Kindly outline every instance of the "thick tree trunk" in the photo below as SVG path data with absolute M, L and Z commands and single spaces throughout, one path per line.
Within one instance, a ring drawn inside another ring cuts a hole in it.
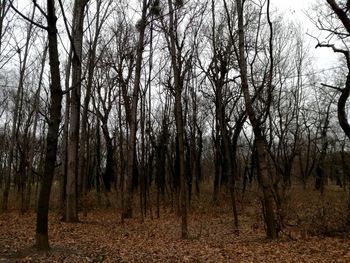
M 344 89 L 343 89 L 338 101 L 338 110 L 337 108 L 338 116 L 338 120 L 341 127 L 348 138 L 350 139 L 350 126 L 348 121 L 348 117 L 346 111 L 346 103 L 350 95 L 350 69 L 349 67 L 349 72 L 347 76 L 346 84 Z
M 343 53 L 346 59 L 348 73 L 345 86 L 342 90 L 338 102 L 338 117 L 339 123 L 345 134 L 350 140 L 350 125 L 348 121 L 348 117 L 346 111 L 346 104 L 348 99 L 350 95 L 350 57 L 349 50 L 339 50 L 331 46 L 327 47 L 332 47 L 334 52 Z M 350 33 L 350 19 L 347 13 L 348 9 L 341 8 L 335 0 L 326 0 L 339 19 L 342 23 L 347 32 Z M 348 206 L 348 214 L 347 219 L 350 225 L 350 195 L 349 193 Z M 347 1 L 347 6 L 349 5 L 349 1 Z
M 276 218 L 274 208 L 274 201 L 273 192 L 271 184 L 271 175 L 268 164 L 268 154 L 267 149 L 266 142 L 264 137 L 258 134 L 253 133 L 255 134 L 255 142 L 257 153 L 259 174 L 260 178 L 260 182 L 262 190 L 263 196 L 263 210 L 266 227 L 267 238 L 272 239 L 276 239 L 277 237 Z
M 61 111 L 62 93 L 60 79 L 59 59 L 57 45 L 57 31 L 56 24 L 57 18 L 55 12 L 55 0 L 47 0 L 47 12 L 48 34 L 50 68 L 51 78 L 50 93 L 51 91 L 51 98 L 49 110 L 49 115 L 48 131 L 46 139 L 46 152 L 44 168 L 44 173 L 41 181 L 37 212 L 36 233 L 36 242 L 35 246 L 40 250 L 49 250 L 48 229 L 48 212 L 52 181 L 54 175 L 58 141 L 60 120 L 61 120 Z
M 349 139 L 350 139 L 350 126 L 348 121 L 348 117 L 346 111 L 346 103 L 350 95 L 350 68 L 348 65 L 349 69 L 348 68 L 349 72 L 347 76 L 346 85 L 341 94 L 338 101 L 338 117 L 339 123 L 344 132 Z M 350 191 L 349 193 L 348 201 L 347 222 L 349 226 L 350 224 Z

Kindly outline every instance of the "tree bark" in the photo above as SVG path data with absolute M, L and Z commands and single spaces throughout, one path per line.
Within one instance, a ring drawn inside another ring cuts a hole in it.
M 73 57 L 72 58 L 72 86 L 70 106 L 69 132 L 68 143 L 68 167 L 67 174 L 66 199 L 67 203 L 66 208 L 66 222 L 75 222 L 79 221 L 78 216 L 78 210 L 77 206 L 78 202 L 77 185 L 79 157 L 78 153 L 79 151 L 79 138 L 80 116 L 81 76 L 82 48 L 84 13 L 86 0 L 75 0 L 74 4 L 73 19 L 72 42 Z
M 134 88 L 132 96 L 131 112 L 130 116 L 129 125 L 130 132 L 128 140 L 128 147 L 126 175 L 126 190 L 125 203 L 123 207 L 123 211 L 122 218 L 132 218 L 133 214 L 133 175 L 136 162 L 135 158 L 136 154 L 136 142 L 137 120 L 137 110 L 140 87 L 141 75 L 142 64 L 144 47 L 144 39 L 145 31 L 147 24 L 147 16 L 148 2 L 147 0 L 143 0 L 142 7 L 142 16 L 139 25 L 139 37 L 137 45 L 135 76 Z
M 238 60 L 241 76 L 241 88 L 244 96 L 246 111 L 253 129 L 253 132 L 255 136 L 255 142 L 258 158 L 258 165 L 263 196 L 263 210 L 266 227 L 266 231 L 268 239 L 277 239 L 277 231 L 275 217 L 273 193 L 271 183 L 271 174 L 269 170 L 268 159 L 268 146 L 262 131 L 260 121 L 258 120 L 252 104 L 252 99 L 249 92 L 248 76 L 247 71 L 247 63 L 245 59 L 245 41 L 244 18 L 244 6 L 241 0 L 236 1 L 237 6 L 238 20 L 238 39 L 239 43 L 238 52 Z
M 36 241 L 35 246 L 40 250 L 48 250 L 50 247 L 48 237 L 48 212 L 52 181 L 54 175 L 58 141 L 60 120 L 61 120 L 61 113 L 62 91 L 60 81 L 60 77 L 59 58 L 57 44 L 57 29 L 56 24 L 57 18 L 55 12 L 55 0 L 47 0 L 47 20 L 49 53 L 51 80 L 50 90 L 51 94 L 51 98 L 49 110 L 49 115 L 48 131 L 46 139 L 46 151 L 44 167 L 44 173 L 41 181 L 37 212 L 36 231 Z
M 345 134 L 350 140 L 350 125 L 348 121 L 348 117 L 346 111 L 346 104 L 348 99 L 350 95 L 350 59 L 349 50 L 342 50 L 336 49 L 333 45 L 328 47 L 332 47 L 334 52 L 343 53 L 346 59 L 347 66 L 348 72 L 345 87 L 341 90 L 341 94 L 338 101 L 338 108 L 337 110 L 339 123 Z M 338 17 L 341 22 L 349 34 L 350 32 L 350 19 L 348 16 L 346 11 L 337 4 L 335 0 L 327 0 L 327 2 Z M 347 219 L 350 223 L 350 196 L 349 194 L 348 203 L 348 214 Z
M 179 55 L 176 48 L 176 39 L 177 25 L 175 21 L 175 11 L 173 7 L 173 2 L 170 0 L 168 0 L 169 10 L 169 28 L 170 44 L 169 49 L 171 57 L 171 60 L 174 77 L 175 109 L 175 115 L 176 129 L 178 148 L 179 169 L 180 187 L 180 201 L 181 223 L 181 236 L 183 239 L 187 239 L 189 235 L 187 217 L 188 196 L 186 184 L 185 163 L 185 157 L 184 134 L 185 134 L 182 107 L 182 91 L 183 87 L 181 77 L 181 71 L 178 59 Z

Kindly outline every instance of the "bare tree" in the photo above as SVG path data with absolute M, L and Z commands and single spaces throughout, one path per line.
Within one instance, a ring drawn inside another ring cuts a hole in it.
M 327 47 L 332 49 L 335 53 L 339 53 L 344 56 L 348 72 L 346 79 L 345 88 L 333 87 L 330 85 L 325 84 L 324 86 L 328 86 L 330 88 L 334 88 L 340 92 L 340 96 L 338 102 L 338 117 L 339 123 L 345 134 L 350 138 L 350 125 L 348 122 L 347 115 L 345 109 L 346 103 L 350 94 L 350 58 L 349 51 L 345 48 L 336 48 L 335 44 L 325 43 L 321 43 L 319 42 L 316 47 Z M 344 36 L 345 31 L 348 35 L 350 32 L 350 18 L 347 13 L 349 8 L 342 7 L 334 0 L 327 0 L 328 5 L 334 13 L 332 15 L 337 17 L 340 21 L 343 27 L 338 27 L 338 25 L 330 23 L 328 24 L 329 28 L 328 28 L 322 23 L 320 23 L 319 28 L 326 31 L 331 33 L 338 37 L 338 39 L 342 40 Z
M 85 89 L 85 96 L 83 106 L 81 121 L 81 128 L 79 170 L 78 189 L 81 193 L 82 198 L 82 203 L 85 213 L 86 211 L 85 206 L 86 206 L 84 202 L 86 198 L 88 182 L 88 171 L 87 167 L 88 161 L 88 133 L 88 117 L 89 107 L 91 96 L 91 92 L 93 84 L 94 73 L 98 59 L 97 54 L 97 49 L 100 35 L 102 31 L 102 27 L 111 13 L 110 8 L 112 1 L 107 1 L 105 5 L 103 5 L 102 0 L 96 0 L 96 12 L 94 17 L 95 21 L 95 25 L 92 30 L 92 26 L 88 26 L 88 30 L 90 37 L 88 50 L 87 79 Z
M 99 69 L 95 72 L 96 79 L 95 94 L 96 94 L 93 98 L 93 102 L 96 114 L 100 121 L 103 135 L 105 140 L 106 146 L 106 158 L 105 167 L 102 178 L 103 182 L 104 192 L 111 192 L 111 183 L 114 178 L 115 174 L 114 163 L 114 157 L 115 147 L 113 141 L 113 137 L 110 133 L 109 122 L 110 114 L 115 103 L 117 99 L 118 94 L 115 88 L 116 84 L 115 78 L 112 77 L 112 68 L 109 67 L 109 63 L 102 58 L 98 64 Z M 108 204 L 110 202 L 107 200 Z
M 10 190 L 11 178 L 13 170 L 16 141 L 18 133 L 18 129 L 20 124 L 20 120 L 22 104 L 24 84 L 27 67 L 27 63 L 29 55 L 30 42 L 32 37 L 33 29 L 33 25 L 29 22 L 26 32 L 24 50 L 22 58 L 22 46 L 21 48 L 17 42 L 17 50 L 19 58 L 20 63 L 19 76 L 19 80 L 15 100 L 14 110 L 12 123 L 11 134 L 11 142 L 9 146 L 9 151 L 7 165 L 8 165 L 7 174 L 5 178 L 5 185 L 3 193 L 2 206 L 2 210 L 7 210 L 9 193 Z M 29 19 L 32 20 L 35 14 L 35 6 L 32 11 Z
M 338 53 L 343 55 L 345 59 L 345 63 L 347 70 L 347 74 L 345 83 L 343 87 L 335 87 L 331 85 L 325 84 L 323 85 L 327 87 L 335 89 L 340 92 L 337 108 L 338 120 L 341 127 L 348 138 L 350 139 L 350 126 L 346 110 L 346 106 L 348 99 L 350 95 L 350 55 L 348 47 L 344 37 L 350 34 L 350 19 L 349 15 L 348 0 L 346 7 L 344 3 L 334 0 L 327 0 L 328 5 L 332 12 L 330 15 L 331 18 L 337 18 L 338 20 L 334 22 L 327 19 L 328 24 L 323 23 L 319 21 L 318 25 L 320 29 L 329 32 L 338 38 L 344 47 L 338 47 L 334 44 L 328 43 L 318 43 L 316 47 L 326 47 L 331 48 L 333 52 Z M 348 208 L 348 220 L 350 223 L 350 210 Z M 350 202 L 349 200 L 348 207 L 350 208 Z
M 186 80 L 188 79 L 190 71 L 193 65 L 194 47 L 189 40 L 191 34 L 196 35 L 198 28 L 192 28 L 195 21 L 201 24 L 201 20 L 205 4 L 196 2 L 190 3 L 185 3 L 182 1 L 175 1 L 167 0 L 167 20 L 160 16 L 161 26 L 164 33 L 168 51 L 170 56 L 172 75 L 167 84 L 171 91 L 174 98 L 174 109 L 176 132 L 176 159 L 177 163 L 176 168 L 178 172 L 176 175 L 180 181 L 180 201 L 181 225 L 181 234 L 182 238 L 188 238 L 187 212 L 188 208 L 188 194 L 189 194 L 187 181 L 189 177 L 186 173 L 185 160 L 185 142 L 186 131 L 185 127 L 186 121 L 186 108 L 183 108 L 183 96 L 186 85 Z
M 32 192 L 32 182 L 34 178 L 34 159 L 35 155 L 34 154 L 37 135 L 39 118 L 40 118 L 40 93 L 42 89 L 43 83 L 43 77 L 47 56 L 48 50 L 48 46 L 46 42 L 44 52 L 42 56 L 41 63 L 41 67 L 39 75 L 39 79 L 38 88 L 34 94 L 33 111 L 34 118 L 33 123 L 33 127 L 30 140 L 31 140 L 30 146 L 28 154 L 28 175 L 27 184 L 24 203 L 22 206 L 22 211 L 24 212 L 28 211 L 30 207 L 30 203 Z
M 12 48 L 10 44 L 12 42 L 10 41 L 14 34 L 13 32 L 13 28 L 12 24 L 15 22 L 15 18 L 11 12 L 10 13 L 10 8 L 12 4 L 12 1 L 8 0 L 1 0 L 0 3 L 0 68 L 3 69 L 8 63 L 16 54 L 16 50 Z
M 82 52 L 83 30 L 83 24 L 85 15 L 84 12 L 87 0 L 76 0 L 74 4 L 72 30 L 71 42 L 72 48 L 72 88 L 70 102 L 69 134 L 68 141 L 68 162 L 66 194 L 67 205 L 66 206 L 66 221 L 71 222 L 78 222 L 77 195 L 77 190 L 78 168 L 79 160 L 78 156 L 79 148 L 79 138 L 80 116 L 81 79 L 82 77 Z
M 51 80 L 50 91 L 51 94 L 48 121 L 48 129 L 46 137 L 46 149 L 44 165 L 44 172 L 41 181 L 40 190 L 38 199 L 35 246 L 40 250 L 49 250 L 48 229 L 48 215 L 51 187 L 55 169 L 55 165 L 58 145 L 59 129 L 61 114 L 62 91 L 60 81 L 60 74 L 57 38 L 57 29 L 56 24 L 57 20 L 55 8 L 55 0 L 47 0 L 47 11 L 44 15 L 47 21 L 47 26 L 43 26 L 32 20 L 31 22 L 43 29 L 47 30 L 48 36 L 48 45 L 50 65 Z M 23 14 L 21 15 L 30 21 L 30 19 L 26 18 Z M 44 10 L 40 8 L 41 12 Z
M 135 157 L 136 155 L 136 142 L 137 120 L 137 111 L 138 103 L 141 81 L 141 72 L 142 66 L 143 54 L 145 43 L 145 32 L 148 22 L 148 8 L 151 2 L 147 0 L 142 0 L 142 11 L 140 20 L 138 21 L 137 28 L 139 32 L 138 37 L 136 48 L 135 74 L 134 87 L 131 99 L 130 112 L 129 127 L 130 131 L 128 141 L 127 169 L 126 170 L 126 191 L 125 204 L 123 207 L 123 218 L 131 218 L 133 215 L 133 186 L 132 182 L 133 174 L 136 163 Z
M 271 183 L 271 177 L 272 175 L 269 166 L 269 155 L 267 142 L 263 132 L 261 120 L 258 119 L 253 104 L 252 98 L 249 89 L 248 75 L 247 68 L 247 63 L 245 57 L 245 41 L 244 10 L 244 2 L 237 0 L 236 2 L 237 6 L 238 22 L 238 61 L 241 77 L 241 88 L 244 96 L 246 111 L 250 121 L 255 137 L 255 145 L 257 150 L 259 174 L 261 182 L 261 186 L 264 198 L 263 199 L 263 212 L 267 229 L 266 230 L 268 238 L 273 239 L 277 238 L 276 218 L 274 208 L 274 198 Z M 268 88 L 271 87 L 272 75 L 272 67 L 269 72 Z M 270 67 L 273 66 L 272 54 L 270 50 L 271 59 L 270 63 Z M 270 1 L 268 1 L 267 6 L 269 7 Z M 272 48 L 270 38 L 270 49 Z M 269 9 L 267 11 L 269 15 Z M 272 31 L 270 33 L 272 36 Z

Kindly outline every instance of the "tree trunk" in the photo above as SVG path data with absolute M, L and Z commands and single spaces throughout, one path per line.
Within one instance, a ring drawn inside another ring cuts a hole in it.
M 254 132 L 255 136 L 255 142 L 257 153 L 259 174 L 260 178 L 260 183 L 262 188 L 263 198 L 263 210 L 266 227 L 267 238 L 272 239 L 276 239 L 277 235 L 276 218 L 274 208 L 274 200 L 272 187 L 270 182 L 271 176 L 268 164 L 268 155 L 266 143 L 265 138 L 260 135 L 256 135 Z
M 57 18 L 55 12 L 55 0 L 47 0 L 47 12 L 49 57 L 50 63 L 51 83 L 50 87 L 51 97 L 49 112 L 49 117 L 48 130 L 46 140 L 46 153 L 44 167 L 44 173 L 41 182 L 37 211 L 36 234 L 36 242 L 35 246 L 40 250 L 49 250 L 48 229 L 48 212 L 52 181 L 54 175 L 58 141 L 60 120 L 61 120 L 61 113 L 62 91 L 60 81 L 60 77 L 59 60 L 57 44 L 57 31 L 56 24 Z
M 178 167 L 180 182 L 180 201 L 181 223 L 181 236 L 184 240 L 189 237 L 187 218 L 188 217 L 187 212 L 188 200 L 187 183 L 185 171 L 185 151 L 184 138 L 185 132 L 184 128 L 182 104 L 182 91 L 183 87 L 181 77 L 180 65 L 178 64 L 182 62 L 178 60 L 179 55 L 176 48 L 176 39 L 177 25 L 174 20 L 175 15 L 172 1 L 168 0 L 169 10 L 169 28 L 170 44 L 169 49 L 171 56 L 172 67 L 174 76 L 175 107 L 175 115 L 176 129 L 178 149 L 178 157 L 179 167 Z
M 68 143 L 69 123 L 70 95 L 69 92 L 65 94 L 65 110 L 62 137 L 61 155 L 62 163 L 60 181 L 60 205 L 62 216 L 61 220 L 66 221 L 66 190 L 67 184 L 68 162 Z M 71 59 L 69 59 L 66 66 L 65 73 L 65 89 L 68 90 L 69 88 L 70 77 L 71 67 Z M 71 56 L 72 50 L 70 50 L 69 56 Z
M 75 0 L 74 4 L 73 19 L 72 42 L 71 44 L 73 53 L 72 62 L 72 85 L 70 111 L 68 146 L 68 164 L 67 177 L 66 196 L 67 200 L 66 213 L 66 222 L 78 222 L 77 193 L 78 166 L 79 162 L 78 152 L 79 150 L 79 137 L 80 115 L 80 104 L 81 82 L 81 71 L 82 47 L 83 31 L 84 11 L 86 3 L 86 0 Z
M 106 192 L 110 192 L 111 190 L 111 183 L 113 179 L 114 173 L 114 162 L 113 158 L 114 148 L 112 139 L 109 134 L 107 122 L 108 118 L 107 114 L 102 120 L 102 131 L 105 139 L 106 145 L 106 164 L 105 169 L 103 175 L 104 191 Z
M 220 190 L 221 183 L 222 165 L 221 147 L 220 130 L 218 118 L 218 113 L 216 113 L 215 123 L 216 121 L 215 135 L 213 135 L 214 146 L 215 154 L 214 160 L 215 164 L 214 184 L 213 193 L 213 201 L 214 205 L 218 202 L 218 198 Z M 218 112 L 218 109 L 216 109 L 216 112 Z
M 142 62 L 143 58 L 144 44 L 144 39 L 145 31 L 147 24 L 147 14 L 148 2 L 147 0 L 143 0 L 142 7 L 142 16 L 139 25 L 139 37 L 137 45 L 136 61 L 135 76 L 134 88 L 132 98 L 131 112 L 130 117 L 129 124 L 130 132 L 128 140 L 128 146 L 126 178 L 126 188 L 125 205 L 124 203 L 122 218 L 131 218 L 133 215 L 133 177 L 135 165 L 136 147 L 137 116 L 137 108 L 139 95 L 141 76 Z
M 271 175 L 268 164 L 268 147 L 261 129 L 261 124 L 257 117 L 252 104 L 252 99 L 249 92 L 247 69 L 247 63 L 245 59 L 245 42 L 244 19 L 244 7 L 241 0 L 236 1 L 237 6 L 238 20 L 238 37 L 239 41 L 238 54 L 238 61 L 240 70 L 241 86 L 245 101 L 246 111 L 253 129 L 258 158 L 258 162 L 261 186 L 263 194 L 263 210 L 266 227 L 266 231 L 268 239 L 277 239 L 277 231 L 275 217 L 273 193 L 271 183 Z
M 346 109 L 346 104 L 348 99 L 350 95 L 350 57 L 349 50 L 340 50 L 335 48 L 334 46 L 327 45 L 325 46 L 332 47 L 334 52 L 341 53 L 345 56 L 347 65 L 348 72 L 345 87 L 341 90 L 341 94 L 338 101 L 338 108 L 337 110 L 339 123 L 345 134 L 350 140 L 350 123 L 349 125 Z M 327 0 L 327 1 L 331 8 L 335 13 L 338 17 L 338 18 L 342 23 L 347 32 L 350 33 L 350 19 L 347 13 L 349 8 L 344 9 L 339 6 L 335 0 Z M 348 202 L 348 214 L 347 219 L 350 225 L 350 195 L 349 193 Z M 347 6 L 350 4 L 347 0 Z M 320 43 L 319 46 L 323 46 Z

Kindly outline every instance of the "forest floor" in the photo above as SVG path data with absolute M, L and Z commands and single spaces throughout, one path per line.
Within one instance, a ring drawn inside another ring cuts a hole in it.
M 162 208 L 160 218 L 131 219 L 121 223 L 120 214 L 117 210 L 109 209 L 91 210 L 86 217 L 80 215 L 80 223 L 66 223 L 62 222 L 57 212 L 50 212 L 49 225 L 49 234 L 51 250 L 45 253 L 33 250 L 35 226 L 35 213 L 31 212 L 21 216 L 16 210 L 0 214 L 0 262 L 318 262 L 350 262 L 350 238 L 347 233 L 339 232 L 332 227 L 332 218 L 338 221 L 337 214 L 342 207 L 334 208 L 343 201 L 336 195 L 322 201 L 322 215 L 318 214 L 319 207 L 312 210 L 310 204 L 314 205 L 320 200 L 314 192 L 314 197 L 307 195 L 303 196 L 305 203 L 297 204 L 295 199 L 292 206 L 288 208 L 290 215 L 286 215 L 286 220 L 288 224 L 277 241 L 266 240 L 260 211 L 259 198 L 239 204 L 240 220 L 240 230 L 239 235 L 235 232 L 232 223 L 232 215 L 229 210 L 229 206 L 224 202 L 220 205 L 212 208 L 197 206 L 190 211 L 189 220 L 190 239 L 184 241 L 180 237 L 180 218 L 174 213 Z M 303 217 L 299 215 L 301 212 L 311 214 Z

